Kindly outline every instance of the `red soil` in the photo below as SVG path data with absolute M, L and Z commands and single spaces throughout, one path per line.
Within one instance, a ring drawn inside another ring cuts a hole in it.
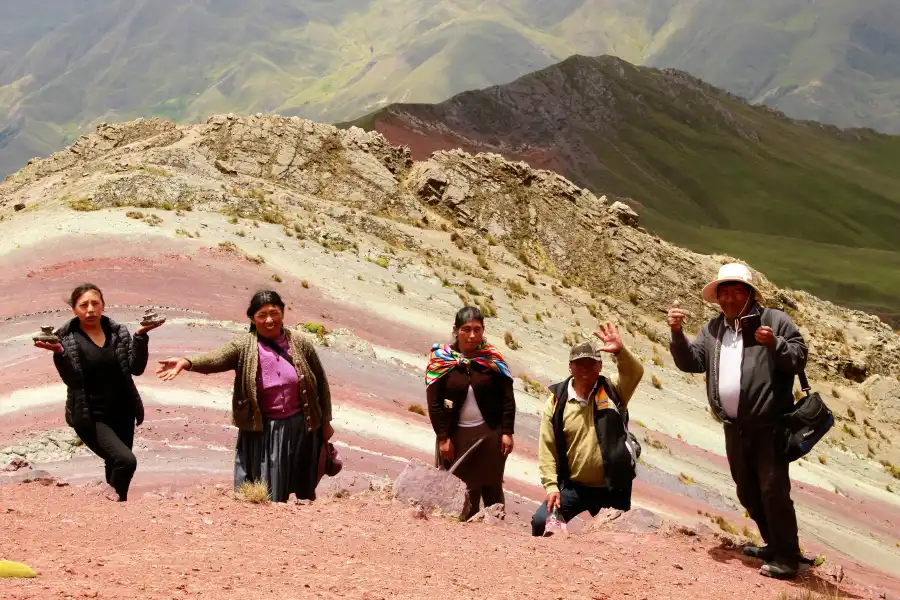
M 230 252 L 218 249 L 200 248 L 186 254 L 186 247 L 175 242 L 144 238 L 125 247 L 120 239 L 97 236 L 69 236 L 64 243 L 50 239 L 24 253 L 4 257 L 0 267 L 0 318 L 51 310 L 61 311 L 50 323 L 59 325 L 72 316 L 65 304 L 71 289 L 87 279 L 104 289 L 111 316 L 117 318 L 115 306 L 176 306 L 177 314 L 187 311 L 206 318 L 245 321 L 246 306 L 255 291 L 275 287 L 288 305 L 286 321 L 291 325 L 311 321 L 323 323 L 329 330 L 341 327 L 351 329 L 359 337 L 377 345 L 413 352 L 424 352 L 433 342 L 431 335 L 402 322 L 385 319 L 330 298 L 315 288 L 304 289 L 300 279 L 283 276 L 284 281 L 275 285 L 271 278 L 271 268 L 255 265 Z M 91 254 L 77 260 L 59 260 L 72 253 L 65 251 L 80 245 L 88 245 Z M 47 316 L 33 318 L 43 324 Z
M 563 173 L 569 171 L 556 153 L 549 149 L 541 148 L 517 149 L 513 151 L 493 145 L 484 140 L 478 140 L 476 132 L 470 132 L 472 138 L 463 138 L 453 135 L 437 133 L 433 131 L 425 135 L 419 131 L 410 128 L 395 117 L 385 120 L 375 120 L 374 129 L 383 135 L 395 146 L 408 146 L 414 159 L 418 161 L 427 160 L 434 151 L 459 149 L 474 154 L 481 152 L 497 152 L 512 161 L 524 161 L 534 168 Z
M 564 538 L 531 538 L 526 531 L 480 524 L 463 525 L 438 518 L 415 519 L 407 508 L 376 495 L 322 499 L 310 505 L 253 506 L 234 502 L 225 490 L 204 487 L 188 490 L 186 499 L 144 498 L 124 504 L 109 503 L 90 490 L 28 484 L 0 487 L 0 528 L 4 533 L 2 552 L 6 557 L 27 563 L 40 573 L 37 579 L 0 581 L 0 596 L 11 600 L 71 598 L 320 598 L 417 599 L 442 595 L 462 599 L 577 599 L 642 598 L 665 599 L 776 598 L 780 592 L 829 585 L 813 573 L 794 583 L 776 582 L 755 574 L 758 564 L 718 548 L 714 540 L 659 534 L 630 534 L 605 530 Z M 862 590 L 845 585 L 842 591 L 850 598 L 874 597 Z

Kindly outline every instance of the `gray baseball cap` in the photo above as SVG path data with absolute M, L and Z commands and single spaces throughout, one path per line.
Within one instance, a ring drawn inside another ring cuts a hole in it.
M 569 363 L 584 358 L 589 358 L 602 363 L 602 358 L 597 350 L 596 351 L 590 342 L 582 342 L 571 348 L 569 358 Z

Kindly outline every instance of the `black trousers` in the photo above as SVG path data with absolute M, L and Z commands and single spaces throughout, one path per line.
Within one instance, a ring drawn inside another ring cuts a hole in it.
M 767 545 L 772 548 L 778 561 L 796 567 L 800 553 L 796 515 L 790 492 L 789 461 L 777 450 L 777 435 L 774 428 L 763 428 L 750 430 L 733 425 L 725 425 L 726 452 L 732 476 L 735 482 L 738 499 L 758 526 L 761 536 Z
M 559 514 L 567 523 L 577 515 L 586 511 L 594 518 L 602 508 L 617 508 L 625 511 L 630 510 L 631 502 L 631 483 L 626 489 L 612 490 L 606 487 L 592 487 L 581 485 L 573 481 L 568 481 L 560 491 L 560 497 Z M 532 535 L 537 537 L 543 536 L 548 515 L 547 505 L 546 501 L 538 507 L 531 520 Z
M 106 482 L 115 489 L 121 501 L 127 500 L 127 495 L 130 484 L 137 467 L 137 459 L 132 451 L 135 429 L 134 418 L 124 418 L 113 420 L 96 421 L 88 426 L 75 427 L 75 432 L 88 448 L 105 461 Z

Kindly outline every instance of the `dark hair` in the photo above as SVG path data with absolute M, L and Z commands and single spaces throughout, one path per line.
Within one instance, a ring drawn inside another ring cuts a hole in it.
M 456 313 L 454 328 L 458 329 L 466 323 L 472 321 L 477 321 L 484 325 L 484 318 L 482 313 L 479 308 L 471 306 L 465 306 Z
M 285 305 L 279 294 L 272 290 L 264 290 L 256 293 L 251 300 L 247 310 L 247 317 L 253 321 L 255 313 L 268 303 L 276 306 L 284 312 Z M 252 321 L 248 329 L 252 332 L 256 331 L 256 325 Z
M 102 304 L 105 304 L 102 292 L 99 287 L 91 283 L 85 283 L 80 285 L 73 290 L 70 296 L 69 303 L 70 307 L 74 308 L 76 305 L 80 297 L 86 293 L 92 291 L 96 291 L 100 298 Z
M 252 298 L 248 307 L 247 312 L 248 318 L 253 319 L 256 312 L 257 312 L 264 306 L 268 304 L 274 305 L 284 311 L 285 305 L 279 294 L 272 290 L 264 290 L 256 293 Z

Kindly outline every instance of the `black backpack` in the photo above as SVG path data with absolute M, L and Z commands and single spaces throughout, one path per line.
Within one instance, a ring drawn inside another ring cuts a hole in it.
M 832 412 L 825 404 L 818 392 L 812 392 L 805 373 L 801 372 L 799 376 L 801 388 L 806 394 L 794 406 L 792 411 L 783 417 L 784 433 L 783 451 L 789 461 L 794 461 L 808 454 L 819 440 L 833 427 L 835 420 Z

